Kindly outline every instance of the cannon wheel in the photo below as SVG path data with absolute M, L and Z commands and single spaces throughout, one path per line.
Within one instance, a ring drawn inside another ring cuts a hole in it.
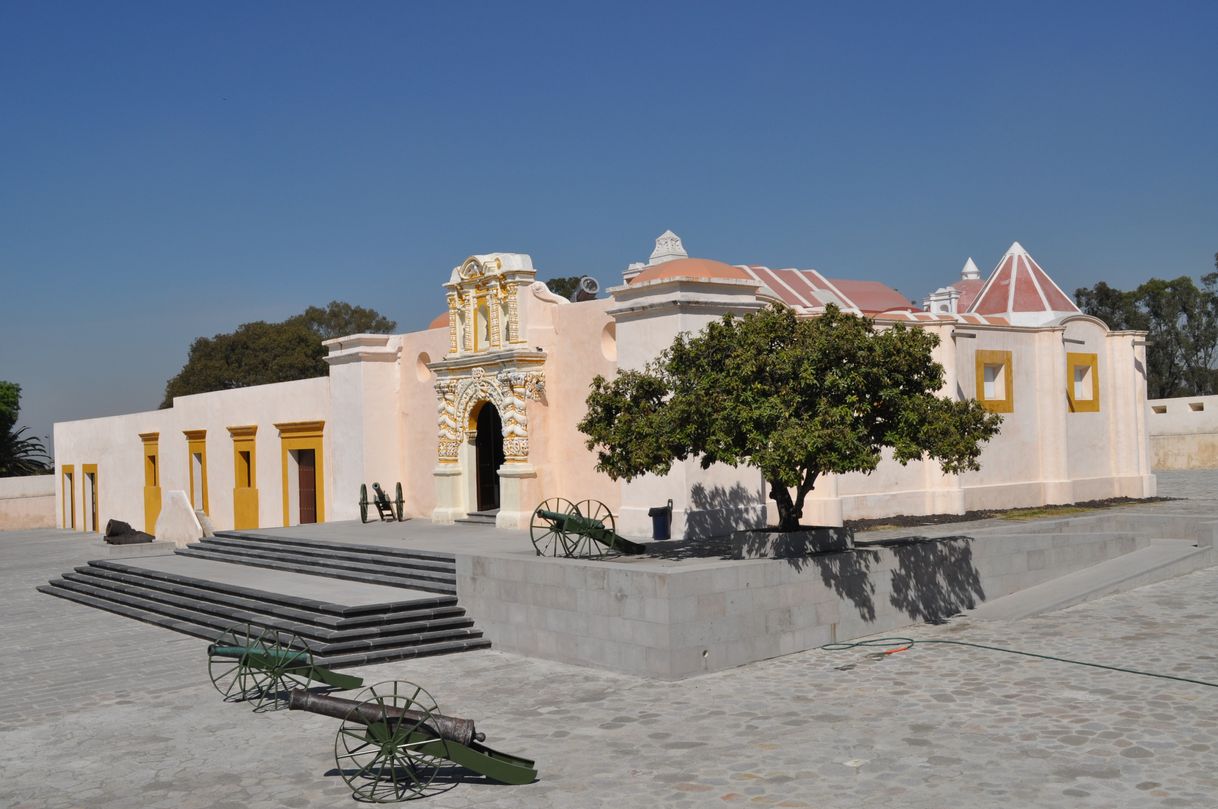
M 224 696 L 225 701 L 249 701 L 254 703 L 254 711 L 261 712 L 286 707 L 288 693 L 294 688 L 308 688 L 312 666 L 312 657 L 306 644 L 295 633 L 284 633 L 242 622 L 225 630 L 209 648 L 209 675 L 216 690 Z M 220 646 L 235 646 L 262 651 L 273 663 L 269 665 L 255 665 L 246 655 L 238 658 L 213 654 L 213 649 Z
M 362 523 L 368 523 L 368 510 L 369 502 L 367 494 L 367 485 L 361 482 L 360 487 L 360 499 L 359 504 L 361 520 Z
M 539 504 L 534 511 L 530 524 L 530 536 L 534 547 L 538 556 L 559 556 L 570 557 L 578 538 L 541 515 L 542 510 L 565 514 L 578 514 L 578 510 L 572 502 L 564 498 L 557 497 L 548 499 Z
M 405 681 L 389 681 L 370 686 L 357 696 L 358 706 L 351 711 L 340 727 L 335 740 L 336 765 L 340 775 L 351 789 L 356 801 L 382 803 L 428 797 L 456 786 L 454 779 L 445 779 L 433 786 L 437 774 L 443 769 L 457 769 L 448 760 L 448 743 L 424 731 L 432 715 L 441 713 L 433 698 L 421 687 Z M 406 709 L 422 715 L 418 720 L 392 720 L 388 709 Z M 364 706 L 374 706 L 381 720 L 370 725 L 358 718 Z
M 584 535 L 578 536 L 578 543 L 572 555 L 590 558 L 600 558 L 614 552 L 612 539 L 616 534 L 615 520 L 609 508 L 601 501 L 588 499 L 579 502 L 575 505 L 581 516 L 588 519 L 600 522 L 609 534 L 609 544 L 604 544 Z
M 402 486 L 400 481 L 396 483 L 396 495 L 395 502 L 397 521 L 403 521 L 404 511 L 404 502 Z

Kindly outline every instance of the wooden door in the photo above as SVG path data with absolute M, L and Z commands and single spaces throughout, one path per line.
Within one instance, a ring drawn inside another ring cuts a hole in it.
M 314 449 L 297 451 L 299 506 L 299 520 L 300 524 L 316 523 L 317 519 L 316 508 L 316 462 Z

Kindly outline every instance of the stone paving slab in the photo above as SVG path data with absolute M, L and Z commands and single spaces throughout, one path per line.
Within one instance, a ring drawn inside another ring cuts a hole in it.
M 476 719 L 493 747 L 537 758 L 541 780 L 523 788 L 465 782 L 421 805 L 443 809 L 756 806 L 815 807 L 1213 807 L 1218 789 L 1218 690 L 965 648 L 924 646 L 880 659 L 861 652 L 806 652 L 670 684 L 490 651 L 357 668 L 368 682 L 403 677 L 423 684 L 447 711 Z M 334 807 L 356 805 L 333 770 L 333 719 L 290 712 L 259 715 L 220 702 L 206 678 L 204 642 L 37 594 L 33 586 L 88 556 L 80 535 L 49 531 L 0 535 L 0 806 L 45 809 Z M 962 639 L 1218 681 L 1218 568 L 1020 622 L 912 627 L 901 634 Z

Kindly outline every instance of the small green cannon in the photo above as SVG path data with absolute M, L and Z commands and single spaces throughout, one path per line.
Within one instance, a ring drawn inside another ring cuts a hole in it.
M 601 558 L 613 553 L 638 554 L 646 550 L 643 545 L 616 534 L 614 517 L 606 504 L 595 500 L 584 500 L 577 504 L 563 498 L 552 498 L 542 502 L 534 511 L 530 525 L 530 537 L 538 556 Z
M 373 499 L 369 501 L 367 487 L 364 483 L 360 485 L 360 507 L 361 521 L 365 523 L 369 522 L 368 509 L 370 505 L 376 506 L 381 521 L 404 521 L 404 500 L 401 483 L 396 484 L 395 498 L 392 502 L 377 482 L 373 482 L 372 486 L 374 493 Z
M 288 707 L 342 720 L 335 742 L 336 767 L 358 801 L 380 803 L 426 797 L 450 789 L 456 783 L 453 763 L 503 784 L 524 784 L 533 782 L 537 775 L 534 761 L 496 751 L 484 745 L 485 735 L 476 731 L 473 720 L 444 716 L 430 695 L 422 688 L 406 681 L 390 681 L 371 686 L 352 699 L 313 694 L 301 688 L 290 692 Z
M 208 648 L 209 675 L 214 686 L 226 701 L 253 701 L 255 712 L 284 708 L 290 690 L 316 682 L 338 689 L 353 689 L 363 685 L 362 678 L 337 673 L 315 664 L 306 644 L 296 635 L 247 624 L 236 624 L 225 631 Z

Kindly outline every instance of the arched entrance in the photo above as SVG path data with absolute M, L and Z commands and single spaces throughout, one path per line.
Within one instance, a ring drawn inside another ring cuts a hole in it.
M 499 510 L 500 505 L 500 481 L 498 471 L 505 460 L 503 432 L 500 414 L 491 402 L 483 402 L 478 408 L 476 419 L 476 436 L 475 440 L 476 456 L 475 468 L 477 511 L 482 512 Z

